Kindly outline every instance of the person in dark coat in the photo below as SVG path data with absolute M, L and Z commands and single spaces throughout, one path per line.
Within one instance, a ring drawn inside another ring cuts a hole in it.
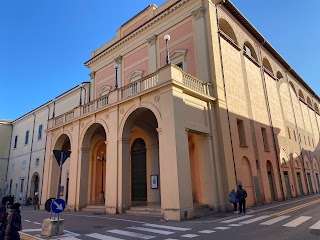
M 20 212 L 20 203 L 15 203 L 11 206 L 11 210 L 8 215 L 7 220 L 7 224 L 5 232 L 5 239 L 3 240 L 20 240 L 19 230 L 20 232 L 22 229 L 22 224 Z
M 237 193 L 236 194 L 235 189 L 232 189 L 229 195 L 230 199 L 230 201 L 234 206 L 234 213 L 237 213 L 237 206 L 238 202 Z
M 9 203 L 9 198 L 10 197 L 6 196 L 2 198 L 0 210 L 0 240 L 3 240 L 5 237 L 5 231 L 7 223 L 7 206 Z
M 245 205 L 246 201 L 247 193 L 245 189 L 243 189 L 242 185 L 239 185 L 237 191 L 237 197 L 239 201 L 239 214 L 243 213 L 242 212 L 242 210 L 245 215 L 246 212 L 246 207 Z

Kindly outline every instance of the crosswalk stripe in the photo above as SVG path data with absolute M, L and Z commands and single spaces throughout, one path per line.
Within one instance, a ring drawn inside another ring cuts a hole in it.
M 90 234 L 86 234 L 86 236 L 97 239 L 104 240 L 124 240 L 122 239 L 113 237 L 97 233 L 92 233 Z
M 244 216 L 235 218 L 223 221 L 220 223 L 229 223 L 234 222 L 245 219 L 252 217 L 254 216 L 252 215 L 246 215 Z
M 109 232 L 122 235 L 131 237 L 135 237 L 141 239 L 151 239 L 156 237 L 154 236 L 148 235 L 132 232 L 126 231 L 115 229 L 114 230 L 110 230 L 107 232 Z
M 249 220 L 247 220 L 239 223 L 242 224 L 248 224 L 262 220 L 266 218 L 268 218 L 271 216 L 267 215 L 262 215 L 264 216 L 260 216 Z
M 288 223 L 283 225 L 283 226 L 290 227 L 295 227 L 310 219 L 312 217 L 306 216 L 302 216 L 300 217 L 299 217 L 296 219 Z
M 143 231 L 156 233 L 165 235 L 169 235 L 175 233 L 173 232 L 167 231 L 156 229 L 147 228 L 139 227 L 127 227 L 130 229 L 138 230 Z
M 243 224 L 231 224 L 227 226 L 234 227 L 243 226 Z
M 176 227 L 163 225 L 151 224 L 142 224 L 145 226 L 160 228 L 174 230 L 183 231 L 187 231 L 192 229 L 190 228 L 186 228 Z
M 310 229 L 320 229 L 320 221 L 318 221 L 318 222 L 311 226 Z
M 70 237 L 64 237 L 63 240 L 80 240 L 80 238 L 77 238 L 72 236 Z
M 260 225 L 271 225 L 278 222 L 283 220 L 291 216 L 286 215 L 283 215 L 278 217 L 277 217 L 273 219 L 269 220 L 265 222 L 260 223 Z
M 33 232 L 42 231 L 42 229 L 40 228 L 36 229 L 23 229 L 22 232 Z

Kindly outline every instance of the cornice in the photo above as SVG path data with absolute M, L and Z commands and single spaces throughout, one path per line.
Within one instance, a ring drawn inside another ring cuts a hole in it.
M 165 9 L 154 17 L 136 29 L 131 32 L 103 51 L 86 62 L 85 61 L 85 66 L 90 67 L 90 65 L 96 62 L 111 52 L 117 49 L 125 44 L 130 40 L 136 36 L 147 30 L 149 28 L 153 26 L 153 25 L 169 15 L 170 15 L 182 6 L 189 2 L 194 0 L 179 0 L 167 8 Z

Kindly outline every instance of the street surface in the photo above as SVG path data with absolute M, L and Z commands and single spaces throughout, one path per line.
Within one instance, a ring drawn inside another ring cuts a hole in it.
M 98 214 L 83 212 L 67 212 L 60 214 L 60 218 L 65 219 L 64 236 L 49 238 L 54 239 L 72 240 L 81 239 L 95 240 L 97 239 L 106 240 L 129 240 L 143 239 L 166 240 L 180 240 L 184 239 L 205 240 L 217 239 L 264 240 L 282 240 L 286 239 L 295 240 L 309 240 L 320 239 L 320 194 L 313 195 L 304 197 L 257 207 L 248 210 L 246 215 L 242 215 L 231 213 L 214 213 L 212 215 L 181 222 L 169 221 L 153 217 L 147 217 L 128 215 L 112 215 Z M 23 225 L 23 239 L 46 239 L 40 236 L 42 220 L 51 216 L 47 211 L 32 210 L 32 207 L 23 207 L 22 211 Z

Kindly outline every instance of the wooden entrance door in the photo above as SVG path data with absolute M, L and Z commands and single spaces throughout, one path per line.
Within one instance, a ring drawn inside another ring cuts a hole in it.
M 132 195 L 132 201 L 146 201 L 147 199 L 147 195 L 146 162 L 146 153 L 145 142 L 140 138 L 139 138 L 134 141 L 132 145 L 131 158 L 131 183 L 132 189 L 131 187 Z

